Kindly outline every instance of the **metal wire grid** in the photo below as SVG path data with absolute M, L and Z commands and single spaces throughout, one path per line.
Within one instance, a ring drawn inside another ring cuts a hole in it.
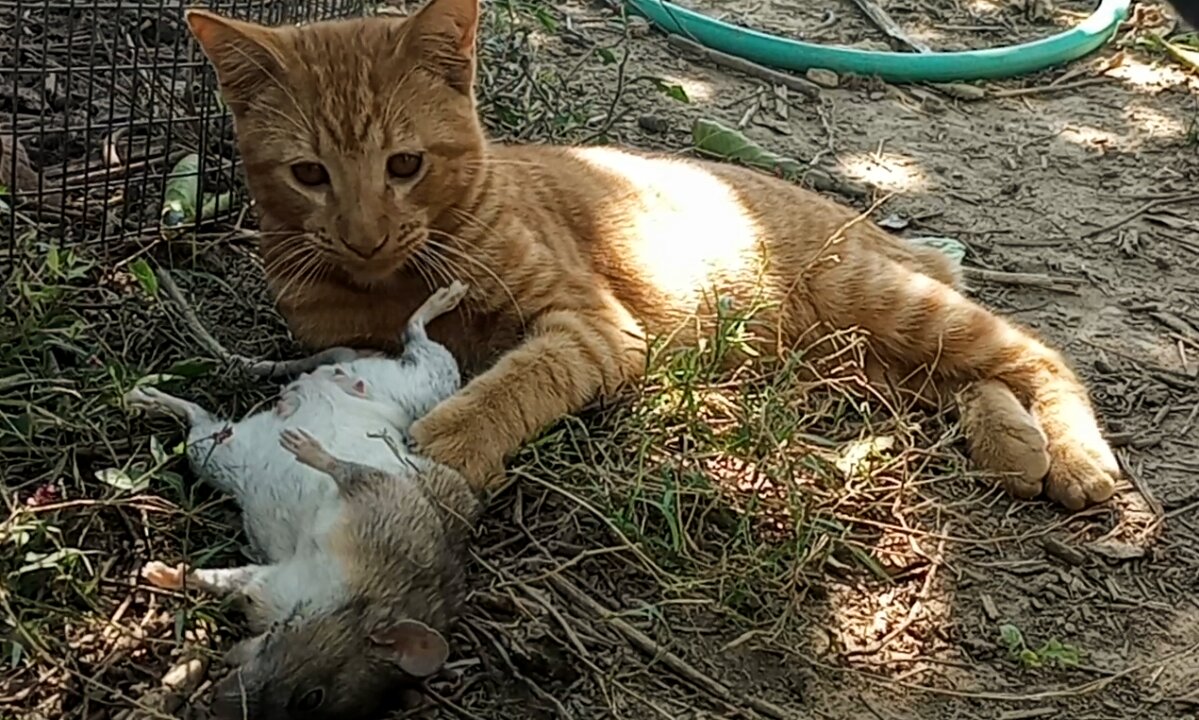
M 177 161 L 190 153 L 198 154 L 198 194 L 231 191 L 243 197 L 229 115 L 217 94 L 214 74 L 188 33 L 180 0 L 0 0 L 0 187 L 0 233 L 12 258 L 18 242 L 39 237 L 65 243 L 98 243 L 106 250 L 114 240 L 158 232 L 163 195 Z M 207 7 L 230 16 L 270 24 L 292 23 L 363 14 L 368 6 L 361 0 L 218 0 Z M 214 214 L 213 221 L 231 218 L 245 203 L 235 202 Z

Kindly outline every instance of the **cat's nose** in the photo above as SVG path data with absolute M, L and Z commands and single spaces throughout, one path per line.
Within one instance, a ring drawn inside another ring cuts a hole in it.
M 376 242 L 372 244 L 370 239 L 362 238 L 355 242 L 353 241 L 345 243 L 346 247 L 354 254 L 363 259 L 369 259 L 375 256 L 389 242 L 389 235 L 385 234 Z

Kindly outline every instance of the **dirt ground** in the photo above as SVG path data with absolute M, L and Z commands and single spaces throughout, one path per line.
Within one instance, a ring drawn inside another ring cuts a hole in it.
M 965 462 L 958 428 L 861 389 L 851 372 L 800 387 L 782 367 L 725 379 L 707 371 L 710 351 L 663 358 L 636 399 L 559 423 L 517 458 L 475 541 L 468 612 L 453 637 L 455 681 L 430 690 L 430 706 L 395 717 L 464 718 L 798 718 L 857 719 L 1194 718 L 1199 715 L 1199 216 L 1199 86 L 1155 37 L 1186 32 L 1154 4 L 1142 3 L 1108 49 L 1071 66 L 984 87 L 987 97 L 965 101 L 949 90 L 845 77 L 813 99 L 683 54 L 637 19 L 624 22 L 607 4 L 571 1 L 552 7 L 523 1 L 491 4 L 483 38 L 482 111 L 495 134 L 512 139 L 620 143 L 687 152 L 694 120 L 716 119 L 811 170 L 804 178 L 907 237 L 952 237 L 964 243 L 972 294 L 1064 350 L 1090 385 L 1128 477 L 1115 500 L 1075 515 L 1043 502 L 1013 502 Z M 239 634 L 237 612 L 200 596 L 184 598 L 144 587 L 136 570 L 151 558 L 216 564 L 237 557 L 236 507 L 190 479 L 177 451 L 178 428 L 127 417 L 116 398 L 138 377 L 159 372 L 179 391 L 235 415 L 272 392 L 212 363 L 153 280 L 137 280 L 139 257 L 170 266 L 204 325 L 237 353 L 275 357 L 295 351 L 266 299 L 247 233 L 215 228 L 187 239 L 134 239 L 107 256 L 32 243 L 15 258 L 0 341 L 0 464 L 9 517 L 1 527 L 5 677 L 0 683 L 0 715 L 25 718 L 115 718 L 141 704 L 167 668 L 191 657 L 207 661 Z M 1045 35 L 1076 20 L 1093 2 L 900 0 L 884 4 L 911 36 L 938 48 L 978 47 Z M 824 42 L 886 45 L 851 1 L 740 0 L 694 5 L 750 25 Z

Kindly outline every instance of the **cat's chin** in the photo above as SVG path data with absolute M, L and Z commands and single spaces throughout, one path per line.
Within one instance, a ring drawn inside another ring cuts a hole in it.
M 392 266 L 388 265 L 365 268 L 360 267 L 352 268 L 342 267 L 342 274 L 348 284 L 362 290 L 375 290 L 393 286 L 397 277 L 403 270 L 402 263 Z
M 363 290 L 376 290 L 381 288 L 394 287 L 396 282 L 405 272 L 411 261 L 413 253 L 409 249 L 396 251 L 386 257 L 375 257 L 368 261 L 344 261 L 338 263 L 340 273 L 346 283 Z

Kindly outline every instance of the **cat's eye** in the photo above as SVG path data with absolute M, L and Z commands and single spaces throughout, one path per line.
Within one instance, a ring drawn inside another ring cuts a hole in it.
M 315 688 L 306 692 L 294 705 L 295 710 L 301 712 L 310 712 L 316 710 L 322 705 L 325 698 L 325 694 L 322 688 Z
M 414 153 L 398 153 L 391 156 L 387 162 L 387 168 L 390 176 L 397 179 L 410 179 L 416 175 L 420 171 L 423 161 L 422 155 Z
M 306 186 L 317 186 L 329 183 L 329 176 L 327 171 L 323 165 L 313 162 L 302 162 L 291 165 L 291 170 L 293 175 L 297 181 Z

